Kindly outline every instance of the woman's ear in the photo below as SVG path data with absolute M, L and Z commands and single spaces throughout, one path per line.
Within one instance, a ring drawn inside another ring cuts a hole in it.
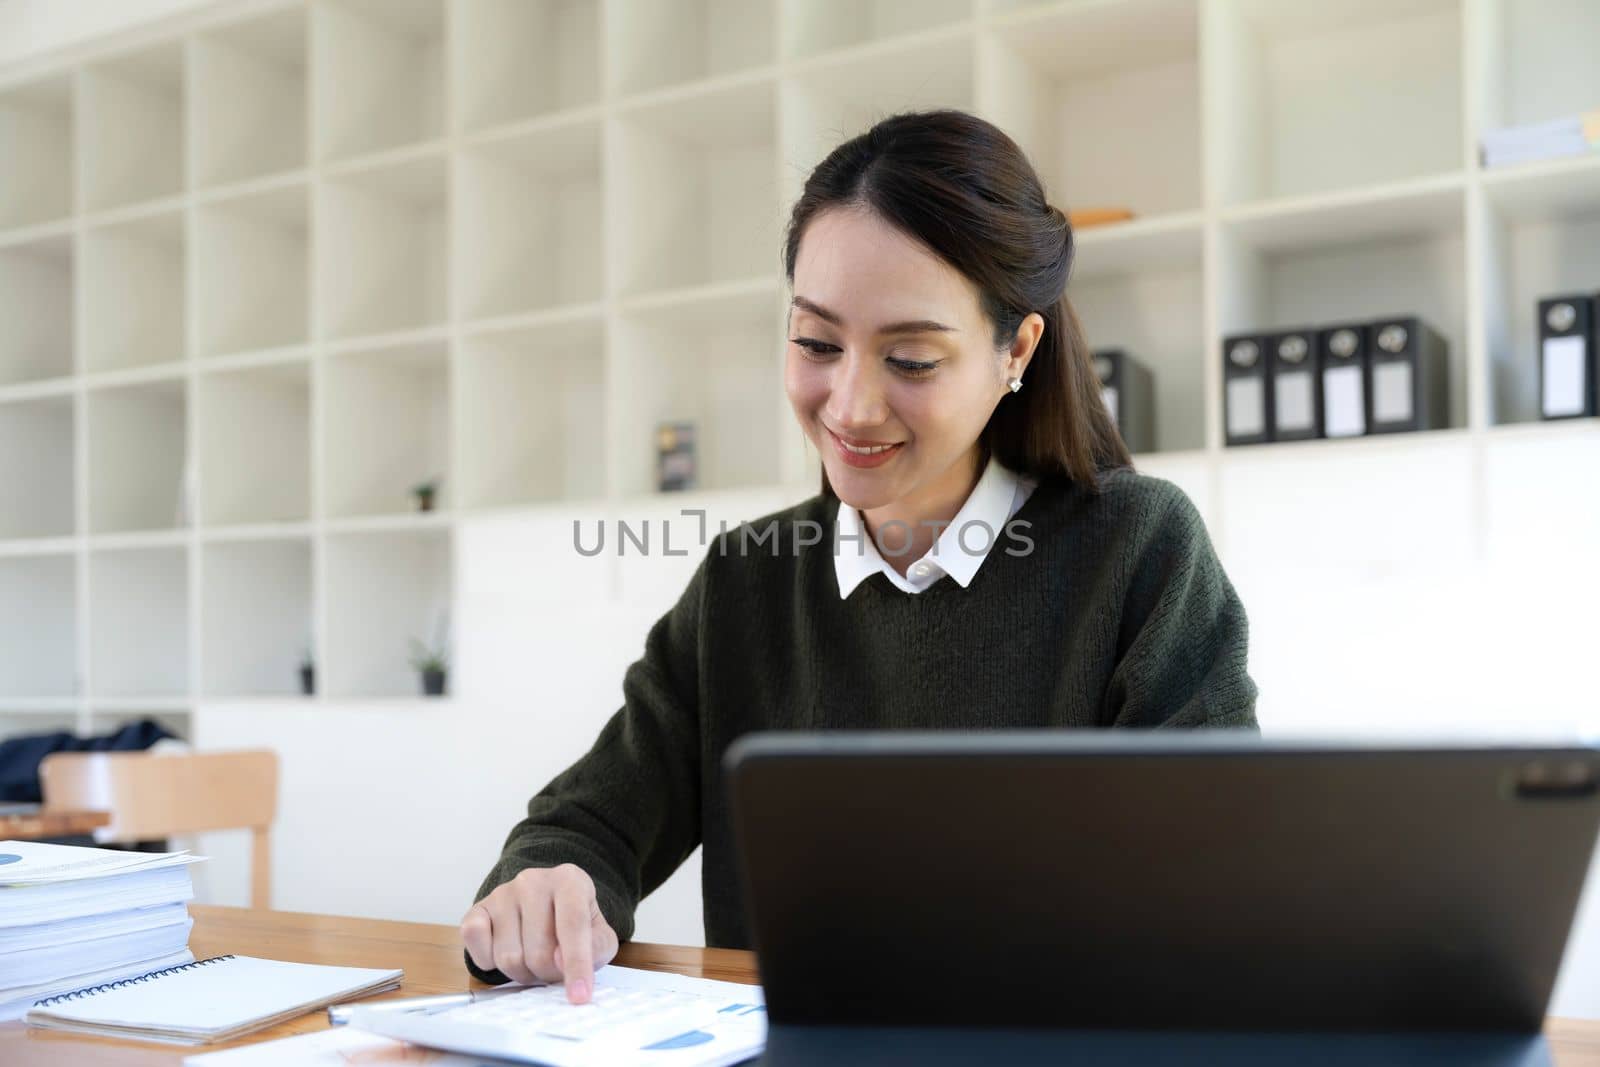
M 1041 338 L 1046 322 L 1038 312 L 1031 312 L 1019 324 L 1016 335 L 1011 344 L 1005 364 L 1003 377 L 1008 380 L 1013 377 L 1021 379 Z

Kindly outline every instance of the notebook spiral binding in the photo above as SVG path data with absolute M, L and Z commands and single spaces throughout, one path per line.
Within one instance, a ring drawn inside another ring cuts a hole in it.
M 90 996 L 124 987 L 138 984 L 173 973 L 181 972 L 232 959 L 234 955 L 228 954 L 208 958 L 148 973 L 134 977 L 94 986 L 54 996 L 35 1002 L 34 1008 L 50 1007 L 56 1004 Z

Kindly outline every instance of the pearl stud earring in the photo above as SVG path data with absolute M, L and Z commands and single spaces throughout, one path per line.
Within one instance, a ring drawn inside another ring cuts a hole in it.
M 1022 380 L 1018 377 L 1010 377 L 1007 383 L 1009 388 L 1012 393 L 1018 392 L 1022 386 Z

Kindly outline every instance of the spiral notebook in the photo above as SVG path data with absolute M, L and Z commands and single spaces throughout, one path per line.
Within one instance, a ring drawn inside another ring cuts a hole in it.
M 44 1028 L 189 1045 L 229 1040 L 334 1003 L 399 988 L 403 971 L 305 964 L 226 954 L 36 1001 L 25 1017 L 27 1024 Z

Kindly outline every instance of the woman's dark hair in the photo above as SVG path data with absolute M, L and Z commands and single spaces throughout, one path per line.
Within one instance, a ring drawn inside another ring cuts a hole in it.
M 799 244 L 806 227 L 823 209 L 865 207 L 952 265 L 976 285 L 984 312 L 993 323 L 996 352 L 1010 346 L 1025 315 L 1037 310 L 1046 322 L 1020 391 L 1003 397 L 980 435 L 980 470 L 992 455 L 1010 469 L 1042 481 L 1068 479 L 1096 493 L 1102 471 L 1132 467 L 1131 458 L 1102 399 L 1088 344 L 1065 292 L 1074 256 L 1073 234 L 1065 214 L 1047 202 L 1039 177 L 1019 146 L 995 125 L 956 109 L 893 114 L 835 149 L 813 169 L 789 217 L 784 250 L 786 276 L 792 286 Z M 823 469 L 822 493 L 835 496 Z

